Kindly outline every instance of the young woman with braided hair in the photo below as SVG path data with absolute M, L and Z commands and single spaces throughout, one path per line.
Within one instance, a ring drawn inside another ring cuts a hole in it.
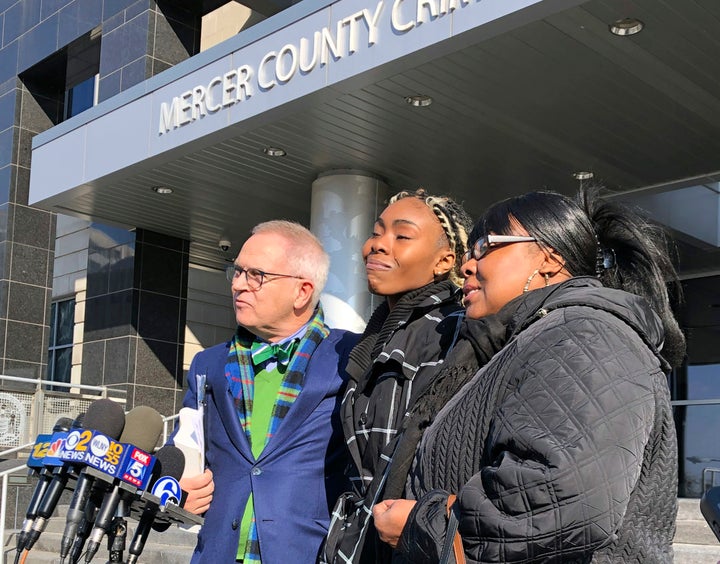
M 457 340 L 464 313 L 461 303 L 459 261 L 466 248 L 468 231 L 472 224 L 469 216 L 459 204 L 448 197 L 430 195 L 421 189 L 414 192 L 403 191 L 393 196 L 375 224 L 372 234 L 362 248 L 370 291 L 387 299 L 373 312 L 362 338 L 350 354 L 347 369 L 350 378 L 341 408 L 342 424 L 352 461 L 348 472 L 353 491 L 342 495 L 336 506 L 320 562 L 380 563 L 389 561 L 390 549 L 378 539 L 369 516 L 373 505 L 388 494 L 397 497 L 402 495 L 408 468 L 406 455 L 396 462 L 393 455 L 414 449 L 421 432 L 418 427 L 407 428 L 413 420 L 410 414 L 423 398 Z M 398 448 L 399 438 L 411 435 L 415 437 L 413 446 Z

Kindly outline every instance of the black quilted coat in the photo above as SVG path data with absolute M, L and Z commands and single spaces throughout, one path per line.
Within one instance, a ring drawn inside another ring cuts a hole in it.
M 404 530 L 393 561 L 420 564 L 438 561 L 447 523 L 445 506 L 448 493 L 459 493 L 460 530 L 468 562 L 673 562 L 672 544 L 677 507 L 677 446 L 666 375 L 669 368 L 658 352 L 664 338 L 661 323 L 644 300 L 626 292 L 603 288 L 592 278 L 575 278 L 565 283 L 528 293 L 505 306 L 516 308 L 508 329 L 512 335 L 505 347 L 452 398 L 423 436 L 407 488 L 418 501 Z

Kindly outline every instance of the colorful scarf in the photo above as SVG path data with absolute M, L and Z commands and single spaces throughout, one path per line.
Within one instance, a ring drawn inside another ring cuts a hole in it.
M 290 362 L 277 395 L 268 431 L 264 442 L 265 446 L 274 434 L 302 389 L 306 369 L 312 355 L 317 347 L 329 334 L 329 328 L 325 325 L 322 307 L 318 304 L 314 315 Z M 251 350 L 255 336 L 244 328 L 238 326 L 238 330 L 232 341 L 225 369 L 225 373 L 234 401 L 235 408 L 242 428 L 252 446 L 251 427 L 253 405 L 255 372 L 252 361 Z M 261 562 L 257 530 L 253 509 L 253 514 L 243 562 L 249 564 Z

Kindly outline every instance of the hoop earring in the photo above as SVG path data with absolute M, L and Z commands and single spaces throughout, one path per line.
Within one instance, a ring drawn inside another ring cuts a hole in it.
M 545 286 L 546 288 L 549 284 L 549 274 L 547 273 L 545 273 L 544 276 L 545 284 Z
M 539 273 L 539 269 L 536 269 L 536 270 L 532 272 L 530 276 L 528 277 L 523 289 L 523 293 L 527 293 L 529 291 L 529 287 L 534 277 Z

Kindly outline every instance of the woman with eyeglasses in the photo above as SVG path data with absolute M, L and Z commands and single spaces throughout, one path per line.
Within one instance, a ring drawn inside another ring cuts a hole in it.
M 685 341 L 671 310 L 669 283 L 679 288 L 663 231 L 623 205 L 601 199 L 596 189 L 584 189 L 575 200 L 550 192 L 535 192 L 503 201 L 489 208 L 470 233 L 470 251 L 462 267 L 465 280 L 463 291 L 469 326 L 480 324 L 500 350 L 457 390 L 424 433 L 413 462 L 404 499 L 387 499 L 374 507 L 375 526 L 381 538 L 395 548 L 393 562 L 436 563 L 455 538 L 448 526 L 459 522 L 459 552 L 470 562 L 671 562 L 677 503 L 677 445 L 666 377 L 671 368 L 682 363 Z
M 388 562 L 391 555 L 389 547 L 380 541 L 372 526 L 370 515 L 373 504 L 384 497 L 403 495 L 412 452 L 421 431 L 408 416 L 414 407 L 427 401 L 426 392 L 456 342 L 464 312 L 461 303 L 459 260 L 466 248 L 468 232 L 472 224 L 469 216 L 460 205 L 448 197 L 430 195 L 422 189 L 414 192 L 401 192 L 395 195 L 376 221 L 371 235 L 362 248 L 370 292 L 386 298 L 372 315 L 361 339 L 349 355 L 347 370 L 350 379 L 341 408 L 343 428 L 352 461 L 348 472 L 353 490 L 343 495 L 337 503 L 320 562 Z M 400 436 L 408 440 L 415 436 L 412 450 L 400 457 L 397 448 Z

